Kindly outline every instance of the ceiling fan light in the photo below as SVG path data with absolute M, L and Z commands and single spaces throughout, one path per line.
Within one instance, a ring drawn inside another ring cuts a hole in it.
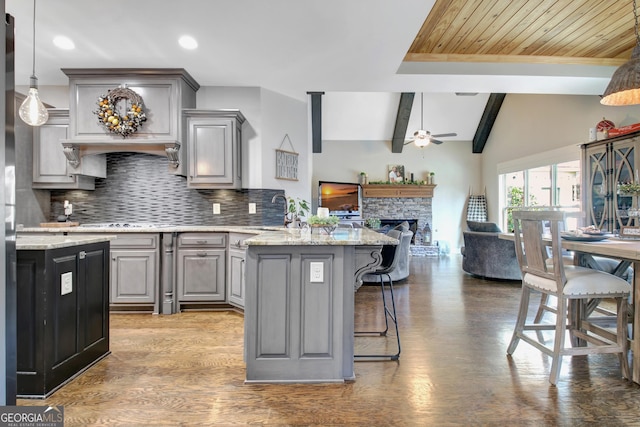
M 609 84 L 606 89 L 600 102 L 601 104 L 610 106 L 631 105 L 640 104 L 640 45 L 637 44 L 633 51 L 631 58 L 624 64 L 615 71 Z
M 431 140 L 430 135 L 430 133 L 424 130 L 419 130 L 414 133 L 414 144 L 418 147 L 422 148 L 425 147 L 430 144 Z

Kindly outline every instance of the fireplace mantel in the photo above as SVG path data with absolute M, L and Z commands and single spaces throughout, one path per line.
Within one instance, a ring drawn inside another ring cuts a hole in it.
M 409 184 L 405 185 L 401 184 L 370 184 L 362 186 L 363 190 L 363 197 L 376 198 L 432 198 L 435 186 L 437 185 L 415 185 Z

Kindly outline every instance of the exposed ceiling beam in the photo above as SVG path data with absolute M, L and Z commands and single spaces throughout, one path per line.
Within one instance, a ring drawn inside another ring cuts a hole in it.
M 472 153 L 482 153 L 485 146 L 506 94 L 504 93 L 492 93 L 489 97 L 472 142 Z
M 392 140 L 392 153 L 401 153 L 404 145 L 406 133 L 414 99 L 415 93 L 403 92 L 400 98 L 396 120 Z
M 311 98 L 311 117 L 312 139 L 312 153 L 322 153 L 322 131 L 321 108 L 321 98 L 324 92 L 306 92 Z

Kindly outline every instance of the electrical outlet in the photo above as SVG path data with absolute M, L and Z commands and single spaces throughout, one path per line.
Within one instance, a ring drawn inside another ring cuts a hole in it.
M 61 274 L 61 295 L 65 295 L 71 293 L 73 290 L 72 278 L 73 274 L 72 272 L 69 272 Z
M 249 210 L 249 214 L 256 214 L 256 203 L 250 203 L 248 204 Z
M 323 282 L 323 262 L 310 262 L 310 282 Z
M 213 203 L 213 214 L 216 215 L 220 214 L 220 203 Z

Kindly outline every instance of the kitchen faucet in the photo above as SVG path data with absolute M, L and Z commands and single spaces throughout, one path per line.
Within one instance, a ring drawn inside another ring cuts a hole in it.
M 287 197 L 282 194 L 277 194 L 275 195 L 274 195 L 271 202 L 275 204 L 277 199 L 282 198 L 284 202 L 284 225 L 286 228 L 289 224 L 293 222 L 293 219 L 289 219 L 288 214 Z

